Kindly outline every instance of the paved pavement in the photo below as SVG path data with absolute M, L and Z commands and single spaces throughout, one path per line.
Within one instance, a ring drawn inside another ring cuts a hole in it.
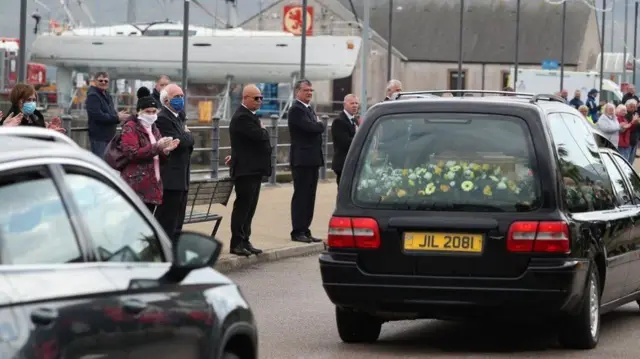
M 318 267 L 317 255 L 291 258 L 277 262 L 256 265 L 251 268 L 230 273 L 229 277 L 241 287 L 254 311 L 259 329 L 260 359 L 324 359 L 347 358 L 351 359 L 424 358 L 572 358 L 578 359 L 625 358 L 640 358 L 640 311 L 635 303 L 627 305 L 603 317 L 600 345 L 592 351 L 570 351 L 559 348 L 552 328 L 529 326 L 520 327 L 504 324 L 466 324 L 432 320 L 405 321 L 384 324 L 379 343 L 365 345 L 348 345 L 341 342 L 336 331 L 334 319 L 334 308 L 323 291 Z
M 252 256 L 249 260 L 235 256 L 229 254 L 230 226 L 230 218 L 235 195 L 232 196 L 227 207 L 216 205 L 215 211 L 224 216 L 216 237 L 224 244 L 223 254 L 216 265 L 217 269 L 226 272 L 261 261 L 270 261 L 287 257 L 319 252 L 324 248 L 324 244 L 301 244 L 290 240 L 291 221 L 290 216 L 290 203 L 293 192 L 292 184 L 283 184 L 276 187 L 264 186 L 261 192 L 258 207 L 253 221 L 251 241 L 255 247 L 265 250 L 265 253 L 258 257 Z M 322 181 L 318 186 L 314 218 L 311 229 L 313 235 L 319 238 L 326 238 L 329 220 L 334 209 L 337 187 L 334 180 Z M 184 229 L 210 234 L 213 228 L 213 222 L 186 225 Z

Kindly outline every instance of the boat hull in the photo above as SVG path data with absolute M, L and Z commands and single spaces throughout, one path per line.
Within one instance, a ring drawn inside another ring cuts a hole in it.
M 154 79 L 161 75 L 177 78 L 181 77 L 182 57 L 182 37 L 122 36 L 59 36 L 47 34 L 36 37 L 32 45 L 31 60 L 49 65 L 69 68 L 84 72 L 109 71 L 111 77 L 119 78 Z M 290 81 L 293 74 L 299 71 L 301 54 L 301 41 L 300 37 L 284 36 L 255 37 L 251 36 L 191 36 L 189 40 L 189 82 L 194 83 L 224 83 L 229 76 L 237 83 L 261 82 L 278 83 Z M 307 38 L 305 77 L 312 81 L 344 78 L 352 74 L 358 57 L 361 39 L 355 36 L 311 36 Z

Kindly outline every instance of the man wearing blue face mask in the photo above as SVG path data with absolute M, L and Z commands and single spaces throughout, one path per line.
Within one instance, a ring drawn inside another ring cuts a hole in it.
M 160 93 L 160 100 L 162 107 L 155 123 L 163 137 L 171 137 L 180 141 L 178 146 L 173 150 L 167 162 L 161 166 L 161 177 L 163 185 L 163 202 L 155 209 L 155 216 L 169 237 L 175 240 L 183 225 L 187 202 L 187 197 L 190 179 L 190 160 L 194 145 L 194 139 L 186 124 L 186 118 L 182 115 L 185 111 L 184 94 L 181 88 L 175 84 L 168 84 Z

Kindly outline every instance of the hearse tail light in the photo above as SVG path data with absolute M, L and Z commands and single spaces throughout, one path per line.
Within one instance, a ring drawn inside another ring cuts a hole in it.
M 540 222 L 534 221 L 519 221 L 512 224 L 509 229 L 507 240 L 507 250 L 511 252 L 559 253 L 570 254 L 570 246 L 568 225 L 562 221 L 544 221 Z
M 380 245 L 380 233 L 377 221 L 371 218 L 332 217 L 329 224 L 328 237 L 328 246 L 331 248 L 350 248 L 377 249 Z

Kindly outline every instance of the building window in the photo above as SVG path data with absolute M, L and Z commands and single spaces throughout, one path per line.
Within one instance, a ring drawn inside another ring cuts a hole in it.
M 509 81 L 510 71 L 503 70 L 502 72 L 501 70 L 501 88 L 498 90 L 502 90 L 505 88 L 509 86 Z
M 459 89 L 458 88 L 458 71 L 456 70 L 448 70 L 448 89 L 453 90 Z M 467 88 L 467 70 L 463 70 L 462 73 L 462 84 L 461 89 L 464 90 Z

